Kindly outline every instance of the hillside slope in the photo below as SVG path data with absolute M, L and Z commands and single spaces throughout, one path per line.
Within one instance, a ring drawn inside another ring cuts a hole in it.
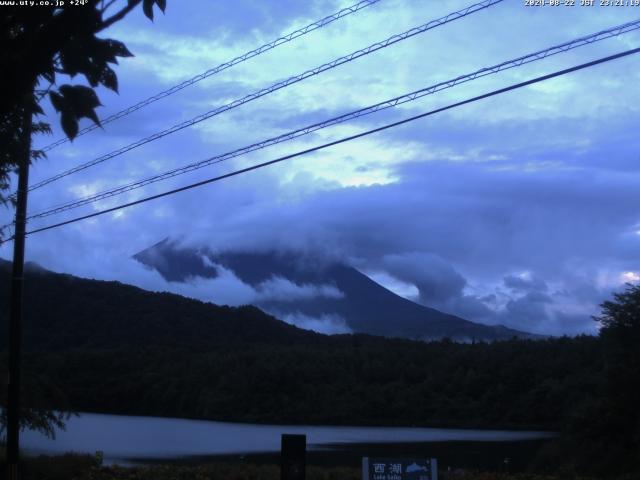
M 129 346 L 160 345 L 175 346 L 184 345 L 193 346 L 224 345 L 251 342 L 282 345 L 317 343 L 322 336 L 282 322 L 254 307 L 249 306 L 235 308 L 211 304 L 169 293 L 155 293 L 121 283 L 85 279 L 65 274 L 59 274 L 41 269 L 28 268 L 24 292 L 24 318 L 23 335 L 25 348 L 36 350 L 56 350 L 74 348 L 107 348 Z M 0 295 L 7 299 L 10 277 L 10 263 L 0 259 Z M 2 301 L 4 307 L 0 312 L 0 320 L 6 325 L 8 302 Z M 6 342 L 7 329 L 0 330 L 0 342 Z

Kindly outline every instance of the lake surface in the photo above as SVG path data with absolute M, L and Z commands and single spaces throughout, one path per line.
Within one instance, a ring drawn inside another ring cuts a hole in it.
M 55 440 L 51 440 L 36 432 L 24 432 L 21 437 L 21 444 L 25 450 L 32 453 L 57 454 L 72 451 L 92 454 L 99 450 L 104 452 L 105 461 L 109 463 L 139 459 L 172 459 L 184 457 L 202 457 L 275 453 L 280 451 L 280 437 L 283 433 L 306 434 L 309 452 L 338 450 L 347 445 L 392 445 L 423 444 L 431 442 L 455 442 L 476 443 L 497 442 L 508 443 L 547 439 L 555 436 L 550 432 L 388 427 L 296 426 L 244 424 L 180 419 L 90 414 L 83 414 L 68 420 L 66 431 L 58 432 Z

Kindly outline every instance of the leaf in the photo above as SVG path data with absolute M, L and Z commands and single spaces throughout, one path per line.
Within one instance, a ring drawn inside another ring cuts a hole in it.
M 96 87 L 100 81 L 102 75 L 101 68 L 97 65 L 92 63 L 90 66 L 83 71 L 84 74 L 87 79 L 92 87 Z
M 156 3 L 162 12 L 164 13 L 166 8 L 166 0 L 156 0 Z
M 47 81 L 50 83 L 55 83 L 55 72 L 52 65 L 51 69 L 41 72 L 42 77 Z
M 85 108 L 90 108 L 92 109 L 102 105 L 93 89 L 82 85 L 64 85 L 59 88 L 60 93 L 62 93 L 70 106 L 71 106 L 73 110 L 79 111 Z
M 33 113 L 39 115 L 44 115 L 44 112 L 40 105 L 34 100 L 31 107 Z
M 56 111 L 60 112 L 64 110 L 65 110 L 65 101 L 64 97 L 56 92 L 53 91 L 49 94 L 51 102 Z
M 114 71 L 109 67 L 105 67 L 102 72 L 102 74 L 100 78 L 100 82 L 106 87 L 118 93 L 118 80 L 116 75 Z
M 86 49 L 82 47 L 82 42 L 75 38 L 71 38 L 60 51 L 60 63 L 63 71 L 72 77 L 84 70 L 87 66 L 88 62 Z
M 107 60 L 111 63 L 117 63 L 116 56 L 123 57 L 132 57 L 134 56 L 128 49 L 125 44 L 119 41 L 111 39 L 106 39 L 108 40 L 103 40 L 105 48 L 109 51 L 109 56 Z
M 145 15 L 146 16 L 151 20 L 153 21 L 153 9 L 154 1 L 156 0 L 143 0 L 143 11 Z
M 71 44 L 67 43 L 61 51 L 60 57 L 62 70 L 72 76 L 79 74 L 84 74 L 91 86 L 95 87 L 102 82 L 104 69 L 107 68 L 109 63 L 118 64 L 116 56 L 133 56 L 123 43 L 112 40 L 99 39 L 92 34 L 75 38 L 76 41 Z
M 30 152 L 30 156 L 32 160 L 38 160 L 42 159 L 47 158 L 47 156 L 45 152 L 41 150 L 33 150 Z
M 95 38 L 95 51 L 93 57 L 100 57 L 100 59 L 106 63 L 117 63 L 117 59 L 109 40 Z
M 101 124 L 99 118 L 96 113 L 94 109 L 90 109 L 85 112 L 83 116 L 88 118 L 92 120 L 93 122 L 99 126 L 101 126 Z
M 75 138 L 78 132 L 78 121 L 72 113 L 68 112 L 63 112 L 61 116 L 61 123 L 63 130 L 68 138 L 72 140 Z
M 34 122 L 32 125 L 32 130 L 34 133 L 38 133 L 51 134 L 52 132 L 49 124 L 45 122 Z
M 107 40 L 112 52 L 119 57 L 133 57 L 133 53 L 131 53 L 125 44 L 116 40 Z
M 96 107 L 101 106 L 99 99 L 93 89 L 85 86 L 77 85 L 62 85 L 59 90 L 64 98 L 61 121 L 64 122 L 65 116 L 70 116 L 75 122 L 75 128 L 77 134 L 77 120 L 84 117 L 90 119 L 99 126 L 101 124 L 95 110 Z M 63 123 L 63 128 L 67 134 L 67 128 L 73 131 L 73 127 L 67 118 L 67 127 Z

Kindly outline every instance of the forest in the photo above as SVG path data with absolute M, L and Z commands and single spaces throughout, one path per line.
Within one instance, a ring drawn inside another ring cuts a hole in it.
M 32 408 L 269 423 L 339 424 L 545 429 L 561 433 L 545 451 L 547 463 L 590 473 L 638 471 L 640 422 L 637 407 L 640 402 L 635 386 L 640 378 L 638 309 L 640 288 L 630 286 L 613 301 L 603 304 L 601 335 L 528 340 L 458 343 L 445 339 L 429 343 L 360 335 L 324 336 L 285 324 L 252 307 L 220 307 L 166 293 L 153 293 L 115 282 L 102 282 L 32 270 L 26 294 L 25 342 L 28 348 L 24 358 L 25 396 Z M 6 275 L 1 289 L 6 293 Z
M 602 387 L 603 367 L 601 346 L 597 340 L 589 337 L 524 342 L 520 341 L 467 345 L 444 341 L 425 344 L 407 341 L 378 342 L 354 335 L 322 346 L 246 344 L 210 347 L 184 347 L 150 346 L 138 348 L 88 349 L 31 353 L 25 359 L 25 367 L 65 392 L 72 410 L 254 422 L 284 423 L 445 426 L 560 429 L 584 397 L 595 397 Z

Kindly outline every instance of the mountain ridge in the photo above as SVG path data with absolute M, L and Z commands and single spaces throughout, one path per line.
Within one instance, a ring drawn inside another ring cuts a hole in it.
M 279 320 L 252 306 L 231 307 L 217 305 L 167 292 L 153 292 L 119 282 L 80 278 L 72 275 L 52 272 L 41 267 L 37 269 L 25 269 L 27 277 L 24 288 L 24 311 L 23 336 L 26 349 L 34 350 L 63 350 L 71 348 L 110 348 L 128 346 L 162 345 L 175 346 L 205 346 L 250 343 L 259 343 L 285 345 L 318 343 L 322 335 L 295 327 Z M 0 259 L 0 292 L 6 299 L 9 295 L 11 262 Z M 0 319 L 5 322 L 8 317 L 8 301 L 0 312 Z M 4 342 L 5 330 L 0 329 L 0 342 Z
M 423 340 L 437 340 L 445 337 L 460 341 L 487 340 L 503 340 L 515 337 L 524 338 L 540 338 L 540 336 L 508 328 L 504 326 L 480 324 L 415 303 L 394 293 L 380 285 L 356 269 L 341 262 L 305 258 L 301 260 L 292 252 L 232 252 L 214 253 L 205 248 L 192 248 L 180 247 L 176 241 L 166 238 L 132 257 L 149 268 L 155 269 L 167 281 L 180 283 L 194 277 L 212 279 L 218 276 L 216 265 L 231 271 L 240 280 L 253 288 L 259 288 L 271 279 L 282 278 L 297 286 L 322 286 L 335 287 L 342 296 L 336 295 L 297 299 L 262 299 L 254 304 L 260 308 L 280 318 L 298 315 L 313 318 L 328 316 L 343 319 L 347 327 L 355 333 Z

